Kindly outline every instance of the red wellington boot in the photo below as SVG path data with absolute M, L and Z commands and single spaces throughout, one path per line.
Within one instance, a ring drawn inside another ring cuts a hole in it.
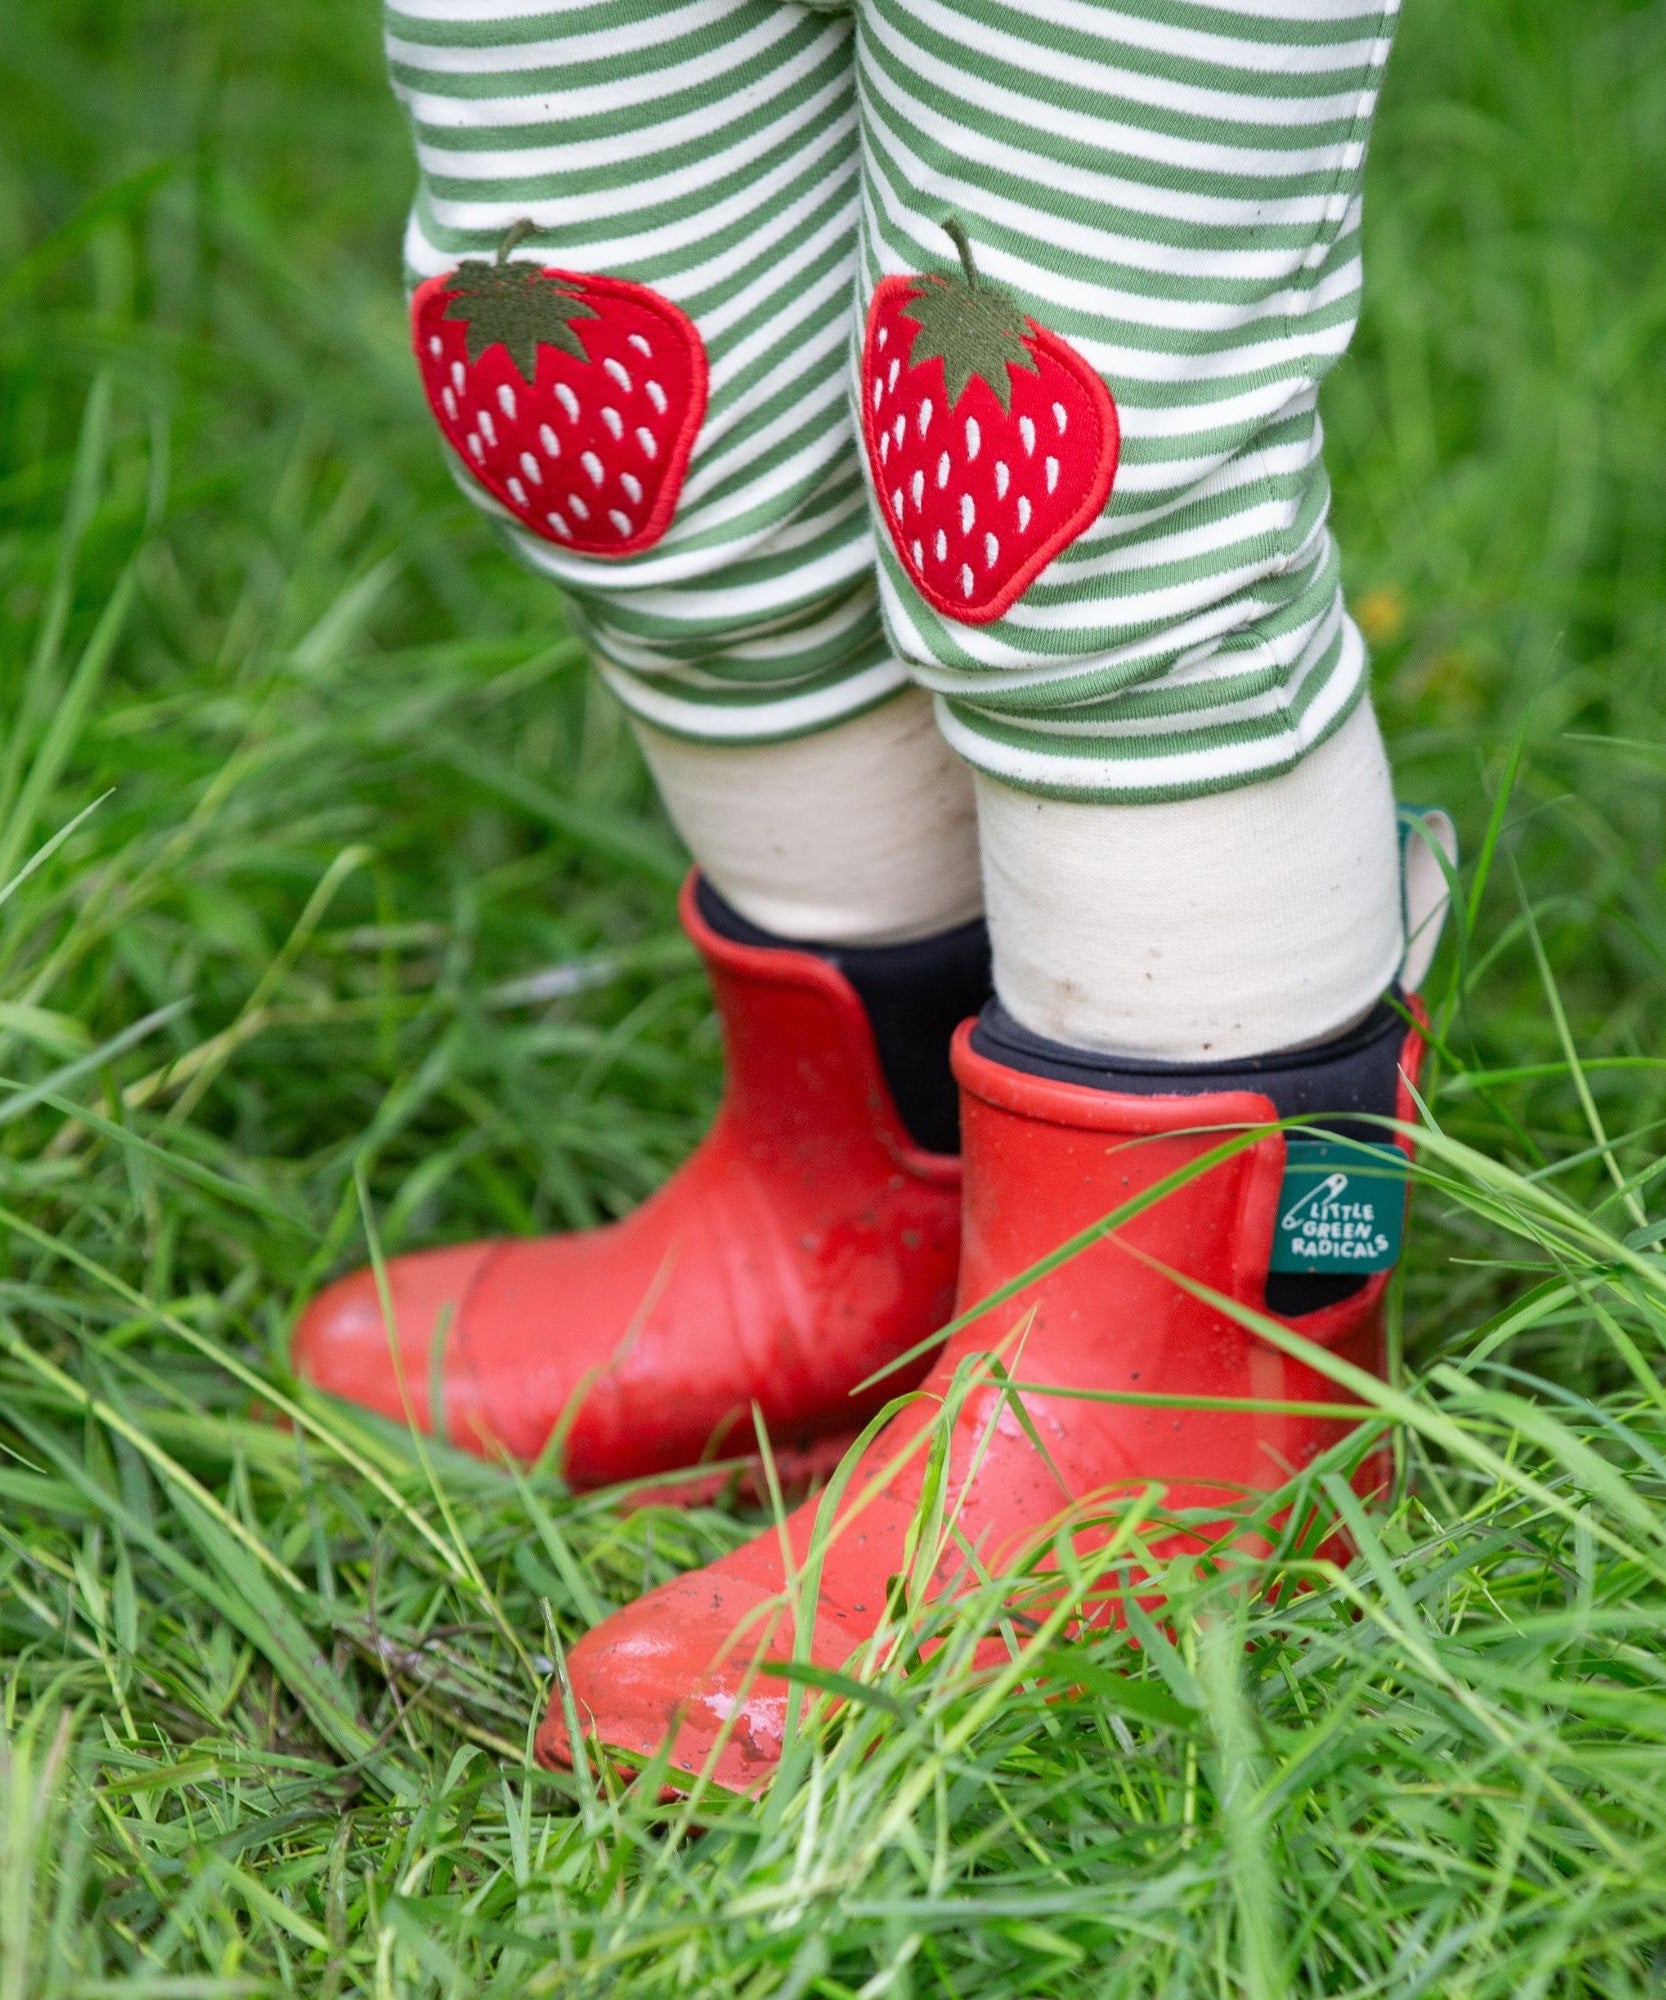
M 954 1335 L 915 1402 L 872 1443 L 849 1481 L 824 1551 L 809 1660 L 837 1670 L 879 1629 L 923 1487 L 926 1432 L 963 1359 L 1023 1334 L 1006 1352 L 1016 1381 L 1051 1388 L 1333 1406 L 1345 1399 L 1335 1384 L 1176 1284 L 1173 1271 L 1285 1324 L 1364 1370 L 1381 1370 L 1382 1300 L 1404 1213 L 1403 1170 L 1346 1144 L 1271 1134 L 1173 1190 Z M 1381 1144 L 1381 1130 L 1347 1122 L 1348 1111 L 1394 1111 L 1407 1121 L 1422 1042 L 1388 1006 L 1329 1050 L 1227 1072 L 1262 1086 L 1197 1090 L 1212 1078 L 1121 1072 L 1122 1090 L 1084 1083 L 999 1060 L 1000 1010 L 956 1036 L 966 1184 L 959 1311 L 970 1310 L 1067 1241 L 1244 1128 L 1329 1112 L 1326 1129 Z M 1062 1519 L 1092 1515 L 1078 1548 L 1104 1544 L 1107 1503 L 1159 1481 L 1166 1511 L 1203 1510 L 1167 1533 L 1194 1546 L 1231 1531 L 1234 1502 L 1276 1489 L 1349 1431 L 1349 1420 L 1308 1414 L 1100 1402 L 1026 1391 L 1023 1401 L 1057 1476 L 988 1372 L 962 1403 L 951 1439 L 947 1509 L 992 1574 L 1008 1566 Z M 779 1756 L 790 1685 L 755 1666 L 794 1654 L 781 1535 L 773 1527 L 725 1560 L 659 1588 L 584 1636 L 568 1659 L 580 1727 L 602 1745 L 646 1761 L 672 1736 L 672 1770 L 698 1773 L 728 1730 L 709 1775 L 738 1791 L 764 1782 Z M 558 1700 L 537 1737 L 538 1755 L 551 1766 L 569 1763 L 573 1752 Z M 953 1542 L 933 1573 L 934 1595 L 973 1582 Z M 789 1515 L 787 1537 L 797 1567 L 809 1550 L 817 1503 Z M 1034 1049 L 1071 1056 L 1005 1023 Z M 1269 1282 L 1274 1261 L 1298 1268 Z
M 752 1450 L 754 1402 L 786 1459 L 855 1432 L 888 1391 L 852 1399 L 854 1386 L 945 1322 L 959 1256 L 959 1158 L 916 1142 L 899 1113 L 935 1059 L 952 1135 L 953 1099 L 946 1058 L 949 1029 L 988 990 L 981 925 L 915 946 L 836 954 L 766 942 L 692 877 L 681 903 L 684 924 L 707 964 L 726 1038 L 727 1092 L 709 1136 L 672 1180 L 622 1223 L 538 1240 L 493 1240 L 399 1257 L 389 1265 L 399 1368 L 372 1274 L 363 1270 L 329 1287 L 303 1315 L 292 1347 L 296 1371 L 322 1389 L 480 1452 L 535 1457 L 560 1426 L 566 1477 L 581 1487 L 669 1472 Z M 916 1130 L 934 1122 L 915 1106 Z

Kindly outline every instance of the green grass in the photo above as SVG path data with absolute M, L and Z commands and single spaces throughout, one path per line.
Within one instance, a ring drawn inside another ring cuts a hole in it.
M 1666 1130 L 1666 264 L 1666 7 L 1631 0 L 1413 0 L 1373 159 L 1367 325 L 1327 397 L 1339 516 L 1405 796 L 1448 801 L 1464 826 L 1470 907 L 1441 966 L 1437 1124 L 1397 1314 L 1405 1390 L 1389 1408 L 1409 1484 L 1344 1573 L 1274 1558 L 1306 1590 L 1252 1599 L 1230 1578 L 1175 1574 L 1164 1631 L 1032 1647 L 999 1683 L 956 1672 L 955 1647 L 804 1737 L 768 1800 L 662 1814 L 639 1792 L 537 1774 L 525 1751 L 553 1651 L 609 1607 L 750 1531 L 736 1511 L 629 1511 L 361 1430 L 323 1406 L 280 1428 L 289 1316 L 320 1277 L 363 1255 L 367 1212 L 384 1247 L 594 1221 L 636 1202 L 692 1144 L 716 1095 L 718 1054 L 701 982 L 672 922 L 678 857 L 628 740 L 539 588 L 509 569 L 447 486 L 402 353 L 396 258 L 407 141 L 381 85 L 370 0 L 29 0 L 0 14 L 0 874 L 0 1722 L 0 2000 L 91 1994 L 1285 1995 L 1646 1995 L 1666 1982 L 1666 1277 L 1659 1135 Z

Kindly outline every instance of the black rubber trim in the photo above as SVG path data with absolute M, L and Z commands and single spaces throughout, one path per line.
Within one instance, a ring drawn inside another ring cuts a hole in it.
M 1169 1065 L 1085 1051 L 1039 1036 L 1021 1025 L 995 1000 L 983 1009 L 973 1035 L 973 1047 L 981 1054 L 1014 1070 L 1097 1089 L 1135 1095 L 1190 1095 L 1239 1090 L 1254 1091 L 1271 1099 L 1281 1118 L 1305 1117 L 1340 1136 L 1381 1142 L 1383 1132 L 1347 1114 L 1395 1115 L 1400 1056 L 1407 1029 L 1404 1016 L 1390 1003 L 1400 997 L 1397 988 L 1363 1020 L 1331 1041 L 1308 1049 L 1217 1064 Z
M 1393 1117 L 1398 1107 L 1400 1058 L 1408 1028 L 1405 1018 L 1392 1003 L 1402 998 L 1396 987 L 1362 1021 L 1329 1042 L 1307 1049 L 1219 1064 L 1168 1065 L 1081 1050 L 1032 1033 L 992 1000 L 980 1015 L 972 1040 L 978 1054 L 1019 1072 L 1104 1091 L 1136 1095 L 1198 1095 L 1239 1090 L 1256 1092 L 1271 1100 L 1280 1118 L 1301 1118 L 1339 1137 L 1382 1143 L 1386 1135 L 1357 1114 Z M 1357 1294 L 1369 1280 L 1350 1276 L 1270 1272 L 1265 1293 L 1269 1309 L 1283 1317 L 1296 1318 Z
M 809 952 L 835 967 L 858 993 L 874 1034 L 882 1072 L 906 1131 L 917 1146 L 937 1154 L 953 1154 L 959 1151 L 959 1103 L 949 1063 L 950 1040 L 961 1022 L 979 1013 L 990 996 L 990 953 L 986 926 L 981 918 L 924 939 L 893 945 L 858 947 L 818 941 L 789 940 L 762 929 L 732 908 L 702 875 L 696 882 L 696 903 L 702 917 L 721 937 L 753 947 Z

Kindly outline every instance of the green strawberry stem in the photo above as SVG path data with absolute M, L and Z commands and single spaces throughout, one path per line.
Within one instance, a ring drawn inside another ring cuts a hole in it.
M 490 347 L 500 343 L 527 385 L 535 383 L 540 346 L 547 345 L 575 360 L 588 361 L 589 356 L 572 323 L 597 317 L 595 309 L 529 260 L 510 262 L 513 250 L 538 227 L 529 217 L 512 223 L 498 244 L 495 260 L 465 259 L 451 275 L 450 294 L 442 317 L 466 325 L 466 352 L 471 365 L 476 364 Z
M 951 217 L 941 225 L 957 249 L 969 289 L 975 292 L 979 289 L 979 278 L 968 234 L 959 219 Z
M 496 251 L 496 261 L 500 266 L 506 263 L 515 249 L 536 231 L 537 226 L 534 220 L 528 217 L 522 217 L 512 223 L 501 238 Z
M 937 272 L 921 278 L 907 311 L 920 331 L 911 351 L 912 365 L 922 365 L 937 357 L 942 360 L 949 407 L 953 410 L 974 378 L 985 383 L 1004 412 L 1010 412 L 1015 372 L 1036 375 L 1040 367 L 1028 344 L 1030 328 L 1010 293 L 998 285 L 984 283 L 979 277 L 967 232 L 958 218 L 950 218 L 941 225 L 957 249 L 964 275 Z

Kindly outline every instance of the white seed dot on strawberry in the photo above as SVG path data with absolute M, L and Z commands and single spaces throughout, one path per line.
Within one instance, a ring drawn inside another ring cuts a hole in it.
M 995 566 L 999 557 L 999 543 L 997 538 L 992 532 L 986 532 L 984 539 L 984 547 L 986 566 L 992 570 Z
M 549 525 L 564 539 L 570 540 L 572 536 L 571 527 L 559 511 L 552 511 L 545 516 Z
M 442 391 L 442 401 L 448 419 L 455 423 L 458 417 L 458 406 L 456 398 L 451 388 L 447 386 Z
M 608 517 L 618 533 L 623 537 L 628 538 L 633 531 L 633 526 L 629 517 L 620 509 L 614 508 L 608 510 Z
M 576 422 L 579 415 L 579 405 L 577 397 L 570 385 L 564 382 L 557 382 L 553 390 L 564 413 L 570 421 Z
M 1025 496 L 1020 496 L 1017 503 L 1017 514 L 1020 531 L 1027 531 L 1030 522 L 1032 510 L 1030 500 Z
M 892 357 L 887 374 L 887 392 L 894 392 L 900 371 L 900 357 Z
M 910 493 L 914 504 L 917 508 L 922 505 L 924 492 L 925 480 L 923 469 L 916 468 L 912 476 L 910 487 Z
M 892 510 L 898 521 L 903 517 L 903 490 L 899 487 L 893 490 L 891 497 Z
M 429 352 L 433 358 L 438 359 L 443 355 L 443 341 L 437 336 L 432 336 L 429 341 Z
M 981 448 L 981 429 L 975 417 L 967 417 L 965 424 L 965 436 L 968 462 L 975 460 Z
M 876 347 L 882 351 L 888 340 L 888 328 L 882 325 L 878 330 L 876 338 Z
M 873 394 L 872 399 L 873 407 L 877 411 L 884 395 L 884 382 L 876 378 L 873 385 Z
M 506 383 L 499 386 L 497 393 L 497 399 L 504 416 L 511 421 L 515 419 L 517 412 L 516 400 L 512 386 Z
M 461 362 L 455 361 L 451 365 L 451 378 L 452 386 L 456 394 L 460 396 L 465 392 L 467 378 L 465 368 Z
M 630 394 L 632 387 L 632 378 L 623 365 L 615 357 L 605 357 L 603 364 L 604 370 L 617 384 L 625 394 Z
M 1004 501 L 1010 484 L 1010 471 L 1005 461 L 997 460 L 994 469 L 994 479 L 997 498 Z
M 518 506 L 524 509 L 529 505 L 526 489 L 518 478 L 511 477 L 507 482 L 508 491 Z
M 1019 418 L 1019 431 L 1026 455 L 1032 455 L 1035 447 L 1036 433 L 1034 422 L 1027 414 Z
M 580 522 L 587 522 L 590 517 L 590 510 L 586 503 L 577 493 L 567 495 L 567 507 Z
M 635 433 L 636 440 L 646 458 L 651 462 L 657 459 L 657 444 L 653 434 L 645 427 L 638 427 Z
M 900 414 L 895 421 L 891 433 L 897 446 L 902 447 L 906 434 L 906 419 Z
M 1058 434 L 1062 436 L 1066 433 L 1067 425 L 1067 413 L 1064 405 L 1060 402 L 1054 401 L 1051 407 Z
M 561 456 L 559 440 L 551 427 L 547 423 L 540 426 L 539 437 L 542 448 L 551 459 L 557 459 Z
M 542 472 L 533 454 L 529 451 L 523 451 L 520 456 L 520 465 L 527 479 L 535 485 L 542 483 Z
M 600 413 L 602 419 L 611 436 L 617 441 L 622 440 L 624 429 L 623 420 L 619 412 L 611 406 L 604 406 Z
M 644 490 L 640 481 L 631 473 L 625 472 L 620 474 L 620 483 L 628 498 L 635 504 L 641 504 Z
M 962 533 L 970 533 L 975 523 L 975 505 L 970 492 L 963 492 L 960 501 L 960 517 Z
M 887 464 L 891 446 L 891 437 L 889 432 L 882 435 L 880 443 L 880 460 L 882 465 Z
M 629 344 L 646 358 L 651 358 L 653 350 L 648 340 L 641 333 L 631 333 L 628 337 Z
M 645 382 L 645 391 L 657 414 L 664 415 L 668 407 L 668 399 L 662 386 L 656 380 L 650 379 Z
M 948 483 L 951 471 L 951 463 L 949 453 L 945 451 L 940 454 L 937 470 L 936 483 L 941 491 Z
M 1049 456 L 1044 461 L 1045 484 L 1049 495 L 1057 489 L 1060 471 L 1060 465 L 1057 457 Z
M 484 449 L 482 441 L 477 433 L 470 433 L 467 440 L 468 449 L 477 462 L 483 461 Z
M 911 545 L 911 549 L 914 565 L 917 570 L 923 569 L 924 561 L 924 554 L 921 542 L 916 538 Z
M 963 564 L 961 568 L 960 577 L 962 592 L 965 597 L 970 599 L 974 593 L 975 585 L 975 578 L 969 565 Z
M 918 435 L 922 441 L 927 435 L 934 412 L 934 406 L 931 398 L 924 398 L 921 403 L 917 416 L 917 425 Z
M 495 449 L 498 441 L 494 422 L 489 411 L 482 409 L 477 414 L 477 423 L 479 431 L 488 445 Z
M 946 532 L 940 527 L 936 533 L 934 541 L 934 552 L 939 563 L 947 558 L 947 539 Z
M 588 450 L 581 454 L 581 463 L 586 473 L 596 487 L 600 488 L 604 480 L 604 468 L 600 459 L 596 453 Z

